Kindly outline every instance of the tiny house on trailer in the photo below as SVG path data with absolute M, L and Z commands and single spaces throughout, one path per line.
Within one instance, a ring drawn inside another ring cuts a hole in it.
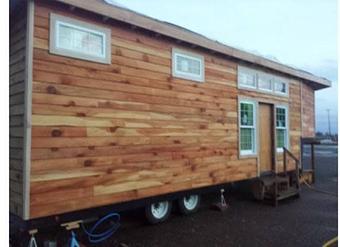
M 231 182 L 252 179 L 258 182 L 257 198 L 264 199 L 271 189 L 275 199 L 280 198 L 280 189 L 292 190 L 294 180 L 297 186 L 298 163 L 300 156 L 300 137 L 314 136 L 315 124 L 314 91 L 331 86 L 330 81 L 311 74 L 219 43 L 180 27 L 153 19 L 121 7 L 109 4 L 103 0 L 60 0 L 56 1 L 38 0 L 11 0 L 10 20 L 10 215 L 26 222 L 58 216 L 58 219 L 88 210 L 118 205 L 127 206 L 137 202 L 146 206 L 147 215 L 155 222 L 164 220 L 169 213 L 172 199 L 176 198 L 185 214 L 197 209 L 200 191 Z M 266 186 L 280 184 L 274 187 Z

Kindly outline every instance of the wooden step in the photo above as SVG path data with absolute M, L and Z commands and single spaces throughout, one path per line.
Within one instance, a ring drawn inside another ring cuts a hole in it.
M 299 190 L 297 188 L 293 187 L 290 187 L 287 189 L 279 191 L 277 196 L 277 200 L 281 200 L 298 195 L 299 194 Z M 275 197 L 273 192 L 269 192 L 265 193 L 265 199 L 269 200 L 273 200 L 274 198 Z
M 278 194 L 277 200 L 282 200 L 287 198 L 292 197 L 299 194 L 299 190 L 294 187 L 290 187 L 286 190 L 282 191 L 281 190 Z
M 289 181 L 289 176 L 276 176 L 278 177 L 272 176 L 265 176 L 260 178 L 264 185 L 264 186 L 269 187 L 267 186 L 271 186 L 273 185 L 275 181 L 279 184 L 283 183 L 287 183 L 288 185 Z

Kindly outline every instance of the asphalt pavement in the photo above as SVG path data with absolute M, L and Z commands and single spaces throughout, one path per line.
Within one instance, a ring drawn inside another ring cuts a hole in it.
M 235 185 L 227 195 L 227 200 L 229 204 L 229 209 L 223 213 L 211 210 L 210 205 L 218 199 L 218 193 L 212 193 L 204 196 L 200 210 L 192 216 L 182 216 L 174 212 L 170 219 L 163 224 L 151 226 L 144 223 L 142 211 L 134 211 L 123 215 L 121 228 L 111 240 L 101 246 L 210 246 L 277 246 L 321 246 L 327 241 L 338 235 L 338 200 L 336 196 L 311 190 L 306 186 L 302 186 L 301 196 L 297 199 L 293 198 L 280 202 L 277 208 L 254 201 L 251 196 L 244 187 Z M 313 186 L 318 189 L 337 194 L 338 190 L 337 183 L 338 179 L 337 146 L 317 146 L 315 150 L 316 162 L 316 182 Z M 304 153 L 306 167 L 308 167 L 310 152 L 307 147 Z

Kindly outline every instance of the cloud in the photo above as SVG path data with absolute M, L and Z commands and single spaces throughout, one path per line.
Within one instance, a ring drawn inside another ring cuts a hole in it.
M 325 59 L 320 61 L 308 64 L 302 65 L 301 68 L 314 74 L 318 76 L 324 77 L 331 81 L 333 82 L 331 83 L 337 83 L 338 79 L 338 67 L 337 60 L 333 59 Z

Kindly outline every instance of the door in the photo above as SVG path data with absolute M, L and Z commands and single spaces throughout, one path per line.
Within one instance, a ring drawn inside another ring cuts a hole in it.
M 264 173 L 272 170 L 273 162 L 273 127 L 273 110 L 272 105 L 268 104 L 261 104 L 263 103 L 259 104 L 259 121 L 260 149 L 259 147 L 260 155 L 259 159 L 260 165 L 260 173 Z

